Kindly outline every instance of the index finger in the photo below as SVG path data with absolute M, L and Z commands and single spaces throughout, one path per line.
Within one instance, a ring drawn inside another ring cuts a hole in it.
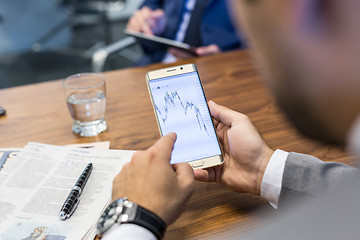
M 152 15 L 153 18 L 160 18 L 165 16 L 163 15 L 165 15 L 163 10 L 161 9 L 157 9 L 153 11 L 151 15 Z
M 151 17 L 152 10 L 146 6 L 142 8 L 134 14 L 134 17 L 140 26 L 141 31 L 147 34 L 153 35 L 153 33 L 150 27 L 147 19 Z
M 177 137 L 176 133 L 169 133 L 158 140 L 150 149 L 154 149 L 155 151 L 159 156 L 159 158 L 164 159 L 170 160 L 172 151 Z

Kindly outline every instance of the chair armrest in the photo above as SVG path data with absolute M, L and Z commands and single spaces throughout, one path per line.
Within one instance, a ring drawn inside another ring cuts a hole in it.
M 104 69 L 105 64 L 107 60 L 111 55 L 120 51 L 137 43 L 136 39 L 133 37 L 127 37 L 107 46 L 100 48 L 94 52 L 91 58 L 92 60 L 92 71 L 95 72 L 102 72 Z

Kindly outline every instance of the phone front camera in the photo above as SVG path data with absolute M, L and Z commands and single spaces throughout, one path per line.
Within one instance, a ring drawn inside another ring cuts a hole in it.
M 180 67 L 180 70 L 183 70 L 183 67 Z

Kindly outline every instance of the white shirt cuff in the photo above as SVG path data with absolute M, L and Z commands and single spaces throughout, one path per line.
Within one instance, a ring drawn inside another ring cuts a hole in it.
M 261 197 L 267 199 L 272 206 L 276 209 L 278 208 L 278 202 L 282 185 L 282 180 L 284 171 L 285 163 L 289 153 L 279 149 L 277 149 L 273 154 L 267 166 L 262 180 L 261 189 Z
M 115 224 L 107 231 L 105 233 L 102 239 L 103 240 L 116 240 L 120 239 L 135 240 L 157 240 L 157 239 L 153 233 L 148 230 L 147 229 L 135 224 L 129 224 L 131 223 L 127 224 L 123 224 L 119 225 L 120 224 Z

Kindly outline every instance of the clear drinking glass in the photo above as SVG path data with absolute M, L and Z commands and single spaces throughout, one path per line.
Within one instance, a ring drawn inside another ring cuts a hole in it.
M 63 82 L 67 104 L 68 108 L 73 119 L 72 131 L 75 133 L 85 137 L 94 136 L 99 134 L 107 129 L 107 124 L 104 118 L 106 105 L 106 89 L 104 76 L 94 73 L 80 73 L 67 77 Z

